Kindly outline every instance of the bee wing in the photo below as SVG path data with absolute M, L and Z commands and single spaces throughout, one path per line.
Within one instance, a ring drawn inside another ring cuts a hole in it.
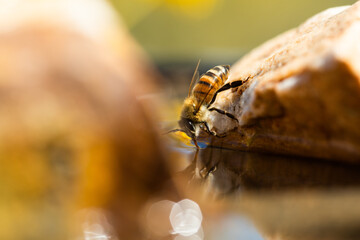
M 199 73 L 198 69 L 201 59 L 199 59 L 199 60 L 193 75 L 189 88 L 188 97 L 191 95 L 191 90 L 192 92 L 193 87 L 197 81 L 198 81 L 200 77 L 199 78 Z
M 200 103 L 196 108 L 195 112 L 198 112 L 200 108 L 204 102 L 211 90 L 213 89 L 214 85 L 212 85 L 209 89 L 205 96 L 206 97 L 203 97 Z

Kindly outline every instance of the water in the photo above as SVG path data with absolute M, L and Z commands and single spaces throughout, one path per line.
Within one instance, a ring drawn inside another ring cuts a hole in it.
M 210 239 L 214 240 L 223 239 L 235 240 L 242 239 L 360 239 L 360 165 L 353 165 L 321 160 L 236 151 L 210 147 L 197 151 L 184 145 L 181 147 L 177 146 L 171 149 L 176 156 L 174 165 L 179 165 L 177 169 L 173 169 L 173 175 L 182 175 L 177 185 L 184 196 L 198 203 L 204 215 L 203 226 L 204 238 L 180 238 L 183 239 Z

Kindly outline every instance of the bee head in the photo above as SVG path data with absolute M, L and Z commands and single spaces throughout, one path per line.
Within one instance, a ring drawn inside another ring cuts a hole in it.
M 195 125 L 193 121 L 188 118 L 181 117 L 181 118 L 178 123 L 179 123 L 180 128 L 190 137 L 193 139 L 195 139 Z
M 187 134 L 193 141 L 196 147 L 199 148 L 197 144 L 196 137 L 196 133 L 195 135 L 196 129 L 195 129 L 197 122 L 198 124 L 196 113 L 196 99 L 192 96 L 189 97 L 185 99 L 181 114 L 181 117 L 178 123 L 181 130 Z

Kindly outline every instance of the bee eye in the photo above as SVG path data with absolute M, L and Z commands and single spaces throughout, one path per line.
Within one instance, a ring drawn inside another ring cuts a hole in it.
M 193 124 L 190 120 L 188 123 L 188 126 L 189 130 L 194 131 L 195 131 L 195 129 Z

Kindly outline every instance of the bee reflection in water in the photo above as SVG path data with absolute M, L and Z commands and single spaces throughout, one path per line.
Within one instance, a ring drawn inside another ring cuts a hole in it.
M 327 188 L 360 186 L 360 165 L 349 165 L 315 159 L 308 159 L 247 152 L 236 151 L 219 148 L 209 147 L 197 150 L 191 163 L 185 171 L 192 176 L 189 178 L 208 184 L 213 192 L 220 195 L 234 193 L 241 191 L 280 190 L 299 189 Z

